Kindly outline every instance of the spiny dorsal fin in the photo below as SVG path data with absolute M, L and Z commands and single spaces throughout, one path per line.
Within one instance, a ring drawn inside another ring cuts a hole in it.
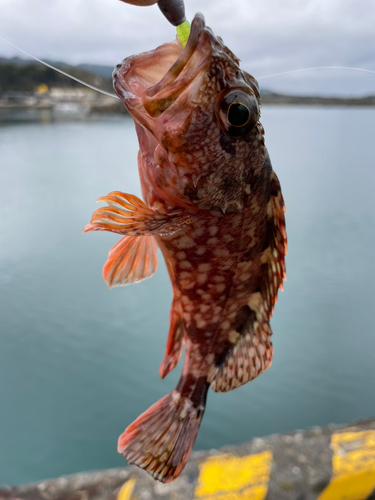
M 233 389 L 255 378 L 269 367 L 272 361 L 273 349 L 271 339 L 272 332 L 269 323 L 277 297 L 278 289 L 282 287 L 282 282 L 285 277 L 285 256 L 287 252 L 287 246 L 284 215 L 285 208 L 280 186 L 277 176 L 273 171 L 271 175 L 272 191 L 267 208 L 267 215 L 272 228 L 272 235 L 269 247 L 262 253 L 261 260 L 265 268 L 264 279 L 259 290 L 250 295 L 247 306 L 248 319 L 241 331 L 229 331 L 228 338 L 234 345 L 220 366 L 212 368 L 209 377 L 212 389 L 217 392 L 225 392 Z

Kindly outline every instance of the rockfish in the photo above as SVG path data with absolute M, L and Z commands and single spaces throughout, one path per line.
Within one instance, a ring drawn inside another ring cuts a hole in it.
M 185 345 L 185 359 L 180 380 L 176 388 L 152 406 L 132 423 L 119 438 L 118 449 L 129 462 L 147 470 L 154 478 L 164 482 L 171 482 L 179 476 L 189 458 L 205 410 L 208 388 L 220 393 L 232 390 L 255 378 L 272 364 L 272 349 L 270 320 L 285 273 L 286 238 L 283 197 L 264 142 L 264 131 L 260 121 L 260 97 L 258 83 L 251 75 L 240 69 L 239 60 L 205 24 L 203 16 L 198 13 L 193 20 L 187 45 L 183 48 L 179 40 L 165 44 L 149 52 L 129 57 L 116 67 L 113 76 L 115 90 L 134 119 L 140 147 L 138 164 L 144 202 L 133 195 L 115 191 L 99 199 L 109 205 L 95 211 L 85 231 L 110 231 L 124 236 L 110 251 L 102 274 L 110 286 L 126 285 L 150 277 L 157 268 L 157 247 L 161 250 L 167 266 L 173 289 L 169 334 L 160 372 L 162 379 L 176 366 Z

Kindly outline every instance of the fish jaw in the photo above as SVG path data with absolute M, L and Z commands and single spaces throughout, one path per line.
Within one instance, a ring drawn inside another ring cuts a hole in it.
M 163 45 L 152 51 L 127 58 L 116 69 L 113 76 L 115 90 L 136 122 L 138 136 L 142 154 L 148 156 L 148 172 L 143 172 L 142 184 L 148 184 L 147 190 L 159 191 L 161 199 L 178 200 L 177 206 L 226 212 L 240 212 L 244 205 L 244 190 L 248 189 L 252 172 L 260 168 L 265 156 L 262 125 L 258 122 L 260 114 L 258 84 L 252 76 L 240 69 L 239 60 L 205 24 L 203 16 L 197 13 L 193 21 L 187 45 L 183 49 L 179 40 Z M 227 94 L 239 90 L 251 103 L 251 127 L 242 134 L 227 130 L 226 115 L 221 108 Z
M 197 14 L 192 23 L 190 36 L 184 49 L 177 37 L 173 42 L 164 44 L 151 51 L 126 58 L 121 64 L 117 65 L 113 75 L 113 84 L 116 92 L 125 105 L 135 121 L 139 123 L 160 141 L 161 133 L 167 122 L 171 121 L 179 124 L 181 120 L 179 116 L 173 119 L 187 103 L 187 102 L 199 87 L 199 75 L 205 72 L 211 53 L 211 45 L 206 38 L 204 18 L 201 14 Z M 163 119 L 157 119 L 163 114 Z M 171 111 L 166 115 L 165 110 Z

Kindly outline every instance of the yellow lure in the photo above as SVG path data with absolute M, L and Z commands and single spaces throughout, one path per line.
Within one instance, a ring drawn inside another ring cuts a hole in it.
M 190 23 L 186 20 L 184 22 L 176 27 L 177 35 L 177 36 L 181 43 L 183 47 L 185 47 L 190 33 L 190 29 L 191 27 Z

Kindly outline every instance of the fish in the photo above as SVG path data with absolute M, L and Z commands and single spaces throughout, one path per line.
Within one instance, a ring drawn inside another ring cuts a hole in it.
M 109 231 L 123 236 L 111 250 L 102 275 L 110 287 L 126 285 L 151 277 L 157 269 L 157 250 L 161 249 L 173 288 L 170 322 L 165 354 L 160 367 L 160 377 L 164 377 L 177 366 L 185 346 L 185 356 L 181 376 L 175 389 L 154 404 L 125 429 L 118 441 L 118 450 L 130 462 L 145 470 L 157 480 L 168 484 L 180 475 L 190 455 L 205 411 L 208 389 L 218 392 L 230 391 L 254 379 L 270 367 L 273 354 L 270 319 L 285 276 L 285 257 L 287 250 L 284 202 L 279 181 L 273 170 L 265 144 L 263 127 L 260 122 L 260 93 L 256 79 L 240 68 L 240 61 L 206 24 L 203 15 L 198 12 L 192 21 L 190 35 L 184 49 L 178 39 L 148 52 L 128 57 L 116 66 L 113 76 L 114 88 L 134 120 L 139 143 L 138 164 L 143 199 L 118 190 L 98 199 L 107 204 L 96 210 L 84 231 Z

